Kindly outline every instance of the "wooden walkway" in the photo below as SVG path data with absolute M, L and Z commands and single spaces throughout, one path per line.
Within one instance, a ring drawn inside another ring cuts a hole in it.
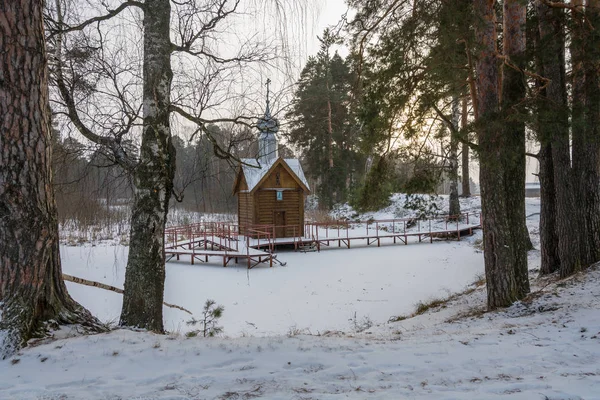
M 237 263 L 244 259 L 249 270 L 261 263 L 268 262 L 271 268 L 276 255 L 271 252 L 253 248 L 244 244 L 243 238 L 229 226 L 195 224 L 186 226 L 168 228 L 165 233 L 166 237 L 165 244 L 165 253 L 167 257 L 167 262 L 174 258 L 179 261 L 183 257 L 188 257 L 192 265 L 197 261 L 208 263 L 210 257 L 221 258 L 225 268 L 232 259 Z
M 268 225 L 246 226 L 242 228 L 248 235 L 238 234 L 242 229 L 236 224 L 226 223 L 202 223 L 168 228 L 166 232 L 165 245 L 167 261 L 189 257 L 191 264 L 198 262 L 208 262 L 211 257 L 221 258 L 224 268 L 233 260 L 237 263 L 244 261 L 249 269 L 266 262 L 271 268 L 276 257 L 275 252 L 277 246 L 292 246 L 296 250 L 312 250 L 319 251 L 324 247 L 335 246 L 349 248 L 356 242 L 361 242 L 367 246 L 376 245 L 380 247 L 382 243 L 409 245 L 409 238 L 416 238 L 419 242 L 426 241 L 433 242 L 434 238 L 459 240 L 463 237 L 470 235 L 481 226 L 479 213 L 467 213 L 453 217 L 441 217 L 424 220 L 402 219 L 358 221 L 335 221 L 324 223 L 307 223 L 304 227 L 304 235 L 296 235 L 292 237 L 276 237 L 275 233 L 289 227 Z M 300 230 L 294 227 L 293 231 Z

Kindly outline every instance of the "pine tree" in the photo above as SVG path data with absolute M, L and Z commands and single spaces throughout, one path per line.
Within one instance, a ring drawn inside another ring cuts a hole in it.
M 325 31 L 321 43 L 321 49 L 315 57 L 310 57 L 301 74 L 291 109 L 287 116 L 290 120 L 291 127 L 287 135 L 288 141 L 301 150 L 307 175 L 318 182 L 316 191 L 321 206 L 329 209 L 336 203 L 346 201 L 351 187 L 360 172 L 355 166 L 361 161 L 356 149 L 356 127 L 351 108 L 351 92 L 353 80 L 349 61 L 345 60 L 336 53 L 330 54 L 331 48 L 336 42 L 329 31 Z
M 540 36 L 539 54 L 541 71 L 548 81 L 541 100 L 538 125 L 543 151 L 550 150 L 542 156 L 551 157 L 555 200 L 555 225 L 558 244 L 557 249 L 560 262 L 559 270 L 562 277 L 567 276 L 577 271 L 583 266 L 584 260 L 581 253 L 580 235 L 576 234 L 581 227 L 577 217 L 578 212 L 574 210 L 575 198 L 574 185 L 575 181 L 571 165 L 569 135 L 569 115 L 566 84 L 564 31 L 565 27 L 565 14 L 563 9 L 552 7 L 540 0 L 536 4 Z M 542 168 L 549 167 L 548 160 L 542 160 Z M 550 182 L 547 178 L 542 184 Z M 543 249 L 542 254 L 548 251 Z
M 484 254 L 488 309 L 507 306 L 519 299 L 520 290 L 515 273 L 514 229 L 511 225 L 508 210 L 509 205 L 505 193 L 505 184 L 506 174 L 504 161 L 509 150 L 509 144 L 504 134 L 500 117 L 500 95 L 499 74 L 496 21 L 494 0 L 474 0 L 474 14 L 476 41 L 479 51 L 476 64 L 477 76 L 476 84 L 477 88 L 479 115 L 477 134 L 479 142 L 480 174 Z
M 4 78 L 0 80 L 0 193 L 0 293 L 0 357 L 11 355 L 33 337 L 43 335 L 48 325 L 80 323 L 94 330 L 103 330 L 102 325 L 69 296 L 62 277 L 56 209 L 52 188 L 51 157 L 51 133 L 48 90 L 47 62 L 45 50 L 42 1 L 20 0 L 0 3 L 0 62 L 0 69 Z

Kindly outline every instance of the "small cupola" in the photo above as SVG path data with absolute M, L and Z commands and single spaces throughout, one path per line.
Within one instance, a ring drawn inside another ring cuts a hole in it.
M 278 146 L 276 134 L 279 129 L 279 121 L 271 115 L 269 95 L 269 87 L 271 80 L 267 78 L 267 86 L 266 109 L 263 117 L 258 120 L 257 125 L 259 130 L 258 145 L 259 149 L 258 160 L 261 165 L 265 165 L 274 162 L 278 157 Z

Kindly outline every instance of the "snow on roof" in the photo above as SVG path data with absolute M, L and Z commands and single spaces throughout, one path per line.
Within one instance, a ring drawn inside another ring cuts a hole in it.
M 273 165 L 278 159 L 273 160 L 266 163 L 259 164 L 256 159 L 242 159 L 242 170 L 248 186 L 248 190 L 252 191 L 265 175 L 266 175 Z M 299 159 L 282 159 L 304 185 L 310 189 L 306 178 L 304 174 Z

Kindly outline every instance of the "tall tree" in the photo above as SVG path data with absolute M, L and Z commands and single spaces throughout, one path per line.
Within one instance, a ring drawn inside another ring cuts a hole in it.
M 477 132 L 479 143 L 480 175 L 482 210 L 482 219 L 484 239 L 484 253 L 488 308 L 492 309 L 510 305 L 520 297 L 514 268 L 515 254 L 512 248 L 514 242 L 513 231 L 508 214 L 508 203 L 504 191 L 506 174 L 504 164 L 508 144 L 501 125 L 499 96 L 500 92 L 495 5 L 495 0 L 474 0 L 474 10 L 476 41 L 478 48 L 476 67 L 477 75 L 476 84 L 477 88 L 479 113 Z
M 469 155 L 470 151 L 468 143 L 463 143 L 461 147 L 461 174 L 462 196 L 465 197 L 471 197 L 470 182 L 470 159 Z M 468 101 L 467 97 L 463 97 L 462 101 L 461 120 L 461 129 L 466 130 L 468 123 Z M 469 140 L 468 135 L 465 139 Z
M 535 82 L 535 89 L 538 94 L 535 103 L 535 131 L 540 147 L 537 157 L 539 162 L 540 200 L 540 246 L 541 260 L 540 271 L 541 275 L 549 274 L 558 270 L 560 263 L 558 252 L 558 239 L 556 225 L 556 197 L 554 181 L 554 171 L 548 125 L 550 122 L 546 115 L 548 113 L 546 101 L 547 80 L 545 80 L 542 62 L 543 53 L 547 51 L 542 45 L 540 37 L 539 23 L 536 19 L 533 24 L 533 31 L 530 36 L 534 39 L 533 48 L 535 67 L 537 78 Z M 537 19 L 537 9 L 534 14 Z
M 316 190 L 321 207 L 330 208 L 336 203 L 347 201 L 351 182 L 356 179 L 356 164 L 361 162 L 356 150 L 357 142 L 357 129 L 351 105 L 351 92 L 353 81 L 349 60 L 343 59 L 337 52 L 331 55 L 331 48 L 337 41 L 327 29 L 321 39 L 321 48 L 316 56 L 310 58 L 303 69 L 288 117 L 291 125 L 287 138 L 290 143 L 300 148 L 307 170 L 307 175 L 319 182 Z
M 598 76 L 600 65 L 600 34 L 597 29 L 600 24 L 600 2 L 596 0 L 588 0 L 583 14 L 583 0 L 577 0 L 572 3 L 573 34 L 571 55 L 573 66 L 573 121 L 581 121 L 583 116 L 583 124 L 574 125 L 572 131 L 572 139 L 573 169 L 577 183 L 576 188 L 578 205 L 577 209 L 581 211 L 580 219 L 584 221 L 585 229 L 580 230 L 583 234 L 581 238 L 582 259 L 585 266 L 600 260 L 600 192 L 600 81 Z
M 573 0 L 570 4 L 574 7 L 571 11 L 570 25 L 572 34 L 569 48 L 572 68 L 571 79 L 572 88 L 571 99 L 572 164 L 573 169 L 574 187 L 576 194 L 578 216 L 583 226 L 579 231 L 582 260 L 586 264 L 591 261 L 591 250 L 588 246 L 587 237 L 590 228 L 586 216 L 585 194 L 587 190 L 585 186 L 587 164 L 589 160 L 587 133 L 591 130 L 586 128 L 585 114 L 586 90 L 584 63 L 585 57 L 585 34 L 586 30 L 584 18 L 584 0 Z
M 538 128 L 543 152 L 548 145 L 551 155 L 555 200 L 555 224 L 558 243 L 557 249 L 560 262 L 559 272 L 561 276 L 565 277 L 579 270 L 584 262 L 581 251 L 580 236 L 576 233 L 581 227 L 581 221 L 578 217 L 579 213 L 574 210 L 575 198 L 574 176 L 570 158 L 569 115 L 567 104 L 567 97 L 565 63 L 565 45 L 564 41 L 565 19 L 564 9 L 550 6 L 546 1 L 538 0 L 536 6 L 539 28 L 540 40 L 539 53 L 541 68 L 543 75 L 548 81 L 541 101 Z M 549 167 L 548 161 L 544 159 L 540 167 Z M 547 178 L 542 184 L 550 182 Z
M 452 98 L 452 124 L 453 128 L 450 134 L 449 157 L 449 174 L 450 182 L 449 205 L 449 215 L 456 216 L 460 214 L 460 207 L 458 189 L 459 178 L 458 169 L 458 145 L 459 143 L 455 133 L 459 131 L 460 111 L 460 98 L 456 93 Z
M 530 291 L 528 274 L 527 257 L 527 251 L 532 248 L 526 223 L 525 206 L 525 179 L 526 171 L 525 148 L 525 113 L 522 106 L 525 102 L 526 90 L 525 70 L 527 62 L 526 57 L 526 4 L 521 0 L 504 0 L 503 5 L 503 53 L 505 60 L 502 72 L 502 95 L 501 104 L 506 147 L 503 167 L 505 172 L 503 193 L 506 197 L 508 218 L 513 231 L 511 248 L 514 252 L 514 265 L 517 288 L 517 297 L 522 298 Z
M 52 190 L 51 157 L 51 135 L 42 0 L 15 0 L 0 3 L 0 118 L 0 248 L 0 356 L 10 355 L 34 336 L 43 334 L 48 324 L 80 323 L 93 329 L 102 329 L 101 324 L 69 296 L 63 280 L 60 261 L 56 207 Z

